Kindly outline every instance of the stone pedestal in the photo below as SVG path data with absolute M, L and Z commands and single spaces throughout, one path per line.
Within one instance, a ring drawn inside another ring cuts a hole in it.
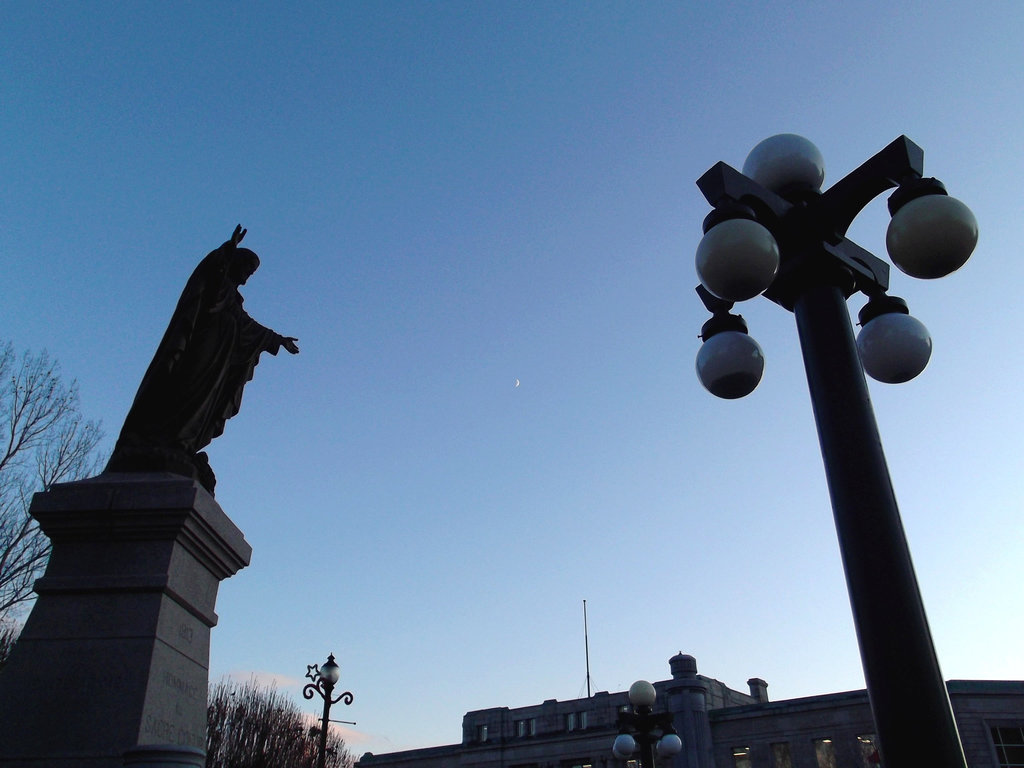
M 0 673 L 0 765 L 4 768 L 121 768 L 125 765 L 204 765 L 210 629 L 218 622 L 214 609 L 219 583 L 250 563 L 251 546 L 199 482 L 168 473 L 103 475 L 89 480 L 58 485 L 35 496 L 30 510 L 52 542 L 52 555 L 44 576 L 35 584 L 38 598 L 6 667 Z

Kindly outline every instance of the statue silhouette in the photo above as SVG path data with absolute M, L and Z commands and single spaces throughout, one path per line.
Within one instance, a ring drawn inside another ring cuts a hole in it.
M 239 412 L 244 385 L 252 378 L 261 353 L 277 354 L 281 346 L 292 354 L 298 354 L 297 338 L 282 336 L 252 319 L 243 309 L 243 299 L 238 289 L 259 267 L 259 257 L 251 250 L 238 247 L 246 232 L 239 224 L 229 241 L 207 255 L 198 265 L 187 282 L 154 357 L 143 378 L 107 466 L 107 472 L 167 471 L 195 478 L 212 494 L 217 481 L 203 449 L 224 431 L 225 421 Z

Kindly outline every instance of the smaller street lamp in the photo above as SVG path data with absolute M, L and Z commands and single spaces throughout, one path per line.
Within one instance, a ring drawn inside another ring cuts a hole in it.
M 639 680 L 630 687 L 628 695 L 634 711 L 623 711 L 618 714 L 619 735 L 614 740 L 612 751 L 616 758 L 628 760 L 639 748 L 641 768 L 655 768 L 655 751 L 659 758 L 670 758 L 682 750 L 682 741 L 673 727 L 671 712 L 653 713 L 653 705 L 656 699 L 656 690 L 649 681 Z
M 352 693 L 347 691 L 336 696 L 332 697 L 334 687 L 340 678 L 340 668 L 336 663 L 333 654 L 329 654 L 327 661 L 323 666 L 314 665 L 307 665 L 307 672 L 306 677 L 313 681 L 305 686 L 303 690 L 303 696 L 307 699 L 312 699 L 315 692 L 324 702 L 320 736 L 320 748 L 318 764 L 319 768 L 325 768 L 326 762 L 328 725 L 331 721 L 329 717 L 331 706 L 341 700 L 347 705 L 351 704 L 354 698 Z

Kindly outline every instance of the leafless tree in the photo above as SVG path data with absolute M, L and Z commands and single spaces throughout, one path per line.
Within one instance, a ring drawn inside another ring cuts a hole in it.
M 28 513 L 32 494 L 57 482 L 83 478 L 100 470 L 102 463 L 96 449 L 103 435 L 98 423 L 81 419 L 77 382 L 63 383 L 59 366 L 45 351 L 36 356 L 26 351 L 19 359 L 9 341 L 0 351 L 0 504 L 0 619 L 11 618 L 32 596 L 32 585 L 45 566 L 50 552 L 49 541 Z
M 241 684 L 224 681 L 211 686 L 208 707 L 207 768 L 316 768 L 319 751 L 319 724 L 311 726 L 293 701 L 271 687 L 261 687 L 254 680 Z M 326 766 L 330 768 L 351 768 L 353 761 L 343 739 L 335 732 L 329 730 Z
M 0 671 L 4 667 L 19 633 L 18 629 L 12 621 L 0 620 Z

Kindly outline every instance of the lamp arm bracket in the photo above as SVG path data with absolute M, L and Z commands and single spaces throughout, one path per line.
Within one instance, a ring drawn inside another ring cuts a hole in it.
M 336 703 L 342 699 L 346 705 L 350 705 L 354 699 L 353 693 L 346 691 L 331 699 L 332 705 Z
M 769 227 L 768 220 L 783 218 L 793 206 L 788 200 L 769 190 L 725 163 L 719 161 L 700 177 L 696 183 L 699 189 L 709 203 L 715 207 L 731 202 L 737 202 L 751 207 L 757 216 L 757 220 Z
M 303 697 L 306 699 L 312 699 L 314 694 L 318 695 L 323 699 L 332 705 L 343 699 L 346 705 L 350 705 L 354 699 L 354 695 L 348 691 L 341 693 L 337 697 L 332 697 L 330 691 L 324 691 L 320 684 L 309 683 L 303 689 Z
M 870 296 L 882 293 L 888 289 L 889 265 L 852 241 L 843 237 L 838 243 L 821 242 L 816 248 L 784 254 L 779 273 L 773 283 L 764 293 L 765 297 L 792 312 L 797 300 L 811 284 L 826 281 L 839 285 L 846 298 L 858 291 Z
M 853 272 L 857 290 L 869 296 L 888 289 L 890 269 L 887 263 L 852 241 L 844 237 L 838 244 L 823 243 L 824 249 Z
M 900 137 L 837 182 L 822 194 L 820 204 L 838 235 L 843 236 L 856 216 L 878 195 L 905 182 L 922 177 L 924 169 L 924 150 L 904 135 Z
M 699 297 L 707 310 L 715 315 L 728 313 L 733 307 L 735 303 L 720 298 L 713 295 L 700 283 L 695 289 Z
M 303 691 L 303 695 L 305 699 L 312 699 L 315 693 L 322 698 L 327 699 L 324 693 L 318 685 L 311 683 L 304 686 Z

